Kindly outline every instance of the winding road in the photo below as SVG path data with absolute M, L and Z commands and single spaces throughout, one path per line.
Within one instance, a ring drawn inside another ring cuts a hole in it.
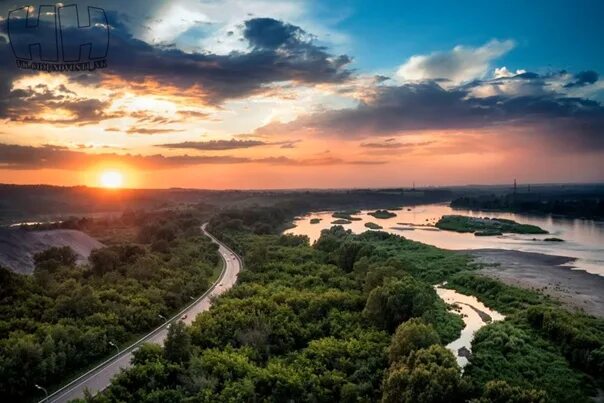
M 225 263 L 219 278 L 207 291 L 179 313 L 171 318 L 162 325 L 118 353 L 50 395 L 39 402 L 67 402 L 71 400 L 84 397 L 84 392 L 87 388 L 94 395 L 108 387 L 112 379 L 121 369 L 129 367 L 133 356 L 133 352 L 139 348 L 142 343 L 152 343 L 163 344 L 171 322 L 181 319 L 185 324 L 190 325 L 199 313 L 206 311 L 210 308 L 212 298 L 221 294 L 232 287 L 237 279 L 237 275 L 242 267 L 242 260 L 229 248 L 223 244 L 206 231 L 207 222 L 201 228 L 205 235 L 219 245 L 219 252 Z

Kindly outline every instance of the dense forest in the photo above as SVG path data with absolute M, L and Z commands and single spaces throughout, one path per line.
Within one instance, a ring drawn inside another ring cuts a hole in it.
M 164 348 L 148 344 L 135 353 L 134 366 L 118 375 L 107 390 L 89 402 L 157 402 L 305 401 L 462 402 L 588 402 L 604 375 L 604 321 L 562 309 L 559 304 L 535 292 L 518 289 L 475 275 L 467 257 L 377 231 L 356 235 L 337 226 L 325 231 L 312 247 L 305 236 L 277 235 L 288 217 L 287 209 L 228 210 L 212 218 L 210 230 L 238 251 L 246 261 L 236 287 L 217 299 L 211 310 L 199 315 L 191 328 L 173 325 Z M 437 296 L 432 285 L 443 282 L 460 291 L 477 297 L 506 315 L 506 320 L 485 327 L 477 333 L 469 366 L 462 373 L 452 353 L 443 346 L 457 337 L 464 324 Z
M 81 266 L 76 265 L 76 256 L 69 247 L 53 248 L 35 255 L 36 267 L 33 276 L 25 276 L 0 268 L 0 400 L 4 402 L 26 401 L 40 396 L 33 384 L 39 384 L 51 389 L 105 357 L 115 352 L 115 346 L 123 346 L 159 324 L 209 287 L 220 268 L 216 245 L 201 234 L 198 213 L 164 211 L 156 213 L 129 213 L 113 220 L 79 220 L 78 225 L 103 239 L 108 246 L 91 252 L 88 264 Z
M 573 191 L 565 192 L 561 191 L 509 193 L 501 195 L 490 194 L 471 196 L 465 196 L 454 199 L 451 203 L 452 208 L 500 211 L 506 211 L 522 213 L 548 214 L 581 218 L 604 219 L 604 190 L 598 189 L 582 192 Z

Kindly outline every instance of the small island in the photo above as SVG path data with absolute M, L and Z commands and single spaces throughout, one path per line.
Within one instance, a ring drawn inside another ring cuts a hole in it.
M 361 212 L 357 210 L 346 210 L 344 211 L 337 211 L 332 214 L 332 218 L 342 219 L 350 221 L 358 221 L 362 219 L 359 217 L 352 217 L 352 215 L 358 214 Z
M 334 221 L 330 224 L 339 225 L 344 225 L 351 224 L 351 222 L 350 220 L 342 219 L 338 219 Z
M 310 224 L 318 224 L 320 223 L 322 219 L 320 218 L 313 218 L 311 219 L 310 220 Z
M 439 229 L 464 233 L 474 233 L 475 236 L 492 236 L 501 235 L 505 233 L 530 234 L 547 234 L 548 232 L 537 226 L 526 224 L 521 224 L 511 220 L 485 217 L 483 218 L 470 217 L 458 215 L 445 215 L 434 225 Z
M 369 212 L 368 215 L 370 215 L 378 219 L 386 219 L 394 217 L 396 217 L 396 214 L 391 212 L 387 210 L 383 210 L 379 209 L 373 212 Z
M 554 237 L 548 237 L 550 238 L 545 238 L 544 241 L 549 242 L 564 242 L 564 240 L 560 238 Z
M 379 230 L 383 228 L 383 227 L 375 223 L 371 222 L 368 222 L 364 224 L 364 226 L 370 229 L 375 230 Z

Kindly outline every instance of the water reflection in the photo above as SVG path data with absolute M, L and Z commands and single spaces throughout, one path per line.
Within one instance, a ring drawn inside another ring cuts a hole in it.
M 511 213 L 464 210 L 454 210 L 445 204 L 429 204 L 407 207 L 393 211 L 398 216 L 387 219 L 377 219 L 369 215 L 364 211 L 354 217 L 362 219 L 343 226 L 358 234 L 368 230 L 364 223 L 373 222 L 382 226 L 384 231 L 401 235 L 407 238 L 439 247 L 454 250 L 493 248 L 515 250 L 573 257 L 579 259 L 571 266 L 604 276 L 604 222 L 588 220 L 556 218 L 549 216 L 539 216 Z M 489 237 L 477 237 L 472 234 L 464 234 L 447 231 L 440 231 L 433 226 L 440 217 L 449 214 L 458 214 L 476 217 L 488 217 L 512 219 L 516 222 L 536 225 L 550 232 L 546 235 L 505 234 L 501 236 Z M 296 227 L 285 231 L 287 233 L 308 235 L 313 243 L 320 235 L 321 230 L 331 227 L 334 220 L 331 216 L 332 212 L 318 212 L 302 217 L 294 222 Z M 563 243 L 543 241 L 550 236 L 565 239 Z M 320 222 L 316 224 L 309 223 L 312 218 L 321 218 Z
M 487 307 L 476 298 L 472 296 L 461 294 L 453 290 L 435 286 L 438 295 L 448 304 L 453 306 L 453 311 L 461 316 L 464 322 L 465 326 L 459 338 L 450 343 L 446 346 L 456 357 L 458 363 L 462 368 L 468 364 L 468 356 L 471 352 L 471 344 L 476 331 L 487 324 L 505 319 L 503 315 Z

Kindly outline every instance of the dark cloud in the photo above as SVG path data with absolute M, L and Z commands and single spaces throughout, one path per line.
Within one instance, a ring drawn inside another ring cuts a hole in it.
M 345 68 L 351 60 L 346 56 L 335 56 L 327 52 L 325 48 L 317 45 L 302 29 L 280 21 L 264 18 L 245 21 L 245 38 L 253 48 L 247 52 L 233 52 L 227 55 L 222 55 L 195 53 L 186 53 L 175 48 L 154 46 L 134 38 L 117 14 L 110 14 L 111 34 L 110 51 L 106 73 L 113 73 L 128 81 L 141 82 L 153 78 L 166 87 L 172 86 L 181 89 L 194 90 L 208 102 L 219 103 L 228 98 L 241 97 L 262 91 L 267 84 L 289 80 L 309 84 L 330 83 L 341 82 L 349 78 L 351 72 Z
M 179 143 L 172 143 L 156 145 L 156 147 L 159 147 L 171 149 L 191 149 L 209 151 L 215 151 L 239 149 L 243 149 L 262 146 L 272 146 L 279 145 L 283 148 L 293 148 L 296 141 L 270 142 L 259 140 L 243 140 L 231 139 L 229 140 L 192 141 L 188 141 Z
M 72 150 L 63 146 L 45 145 L 39 147 L 8 144 L 0 144 L 0 169 L 21 170 L 55 169 L 76 170 L 84 170 L 102 163 L 116 163 L 125 164 L 141 170 L 154 170 L 175 168 L 198 165 L 219 164 L 239 164 L 248 163 L 278 165 L 310 166 L 315 165 L 339 165 L 343 164 L 366 165 L 384 164 L 384 161 L 348 161 L 336 158 L 324 158 L 292 159 L 284 157 L 253 158 L 229 156 L 186 155 L 166 156 L 158 154 L 145 156 L 141 155 L 108 153 L 87 153 L 79 150 L 82 148 L 78 145 L 78 150 Z
M 355 138 L 392 135 L 412 131 L 461 129 L 500 128 L 508 125 L 546 128 L 552 136 L 557 136 L 587 147 L 604 148 L 604 107 L 596 101 L 557 94 L 550 91 L 520 96 L 506 94 L 482 97 L 472 96 L 472 90 L 491 82 L 478 82 L 460 87 L 444 88 L 434 81 L 396 86 L 384 86 L 377 88 L 373 97 L 359 104 L 356 108 L 326 111 L 307 115 L 287 124 L 273 123 L 257 130 L 255 134 L 266 136 L 303 131 L 322 135 Z
M 267 145 L 270 143 L 258 140 L 238 140 L 232 139 L 230 140 L 217 140 L 194 142 L 196 141 L 189 141 L 178 143 L 161 144 L 156 146 L 159 147 L 171 149 L 191 149 L 211 151 L 242 149 Z
M 420 147 L 432 144 L 433 142 L 429 141 L 409 143 L 403 143 L 397 142 L 392 139 L 388 139 L 383 142 L 377 142 L 361 143 L 360 146 L 364 148 L 379 149 L 411 149 Z
M 142 128 L 130 127 L 126 132 L 126 133 L 131 134 L 143 134 L 148 135 L 161 134 L 177 132 L 181 132 L 184 130 L 174 129 L 162 129 L 146 128 Z
M 244 27 L 244 36 L 254 48 L 263 49 L 275 49 L 286 46 L 296 46 L 303 41 L 304 31 L 296 26 L 270 18 L 256 18 L 245 22 Z
M 229 164 L 251 162 L 246 158 L 227 156 L 191 156 L 187 155 L 173 156 L 153 155 L 147 156 L 127 154 L 104 153 L 94 154 L 71 150 L 65 147 L 48 145 L 39 147 L 7 144 L 0 144 L 0 169 L 26 170 L 45 169 L 56 169 L 79 170 L 94 166 L 100 163 L 117 162 L 131 165 L 139 169 L 165 169 L 204 164 Z
M 153 46 L 132 36 L 124 15 L 107 11 L 111 30 L 107 69 L 93 73 L 70 73 L 69 78 L 81 84 L 94 86 L 110 85 L 113 80 L 121 80 L 114 85 L 130 85 L 148 93 L 147 84 L 153 80 L 165 91 L 181 94 L 185 91 L 207 103 L 219 104 L 226 99 L 242 97 L 268 90 L 267 86 L 274 82 L 292 81 L 305 84 L 338 83 L 346 80 L 352 75 L 346 67 L 350 61 L 350 57 L 332 55 L 324 48 L 314 43 L 314 39 L 300 28 L 277 20 L 266 18 L 251 19 L 245 22 L 244 36 L 252 48 L 246 52 L 233 52 L 227 55 L 219 55 L 208 53 L 187 53 L 170 46 Z M 0 118 L 20 116 L 19 104 L 25 94 L 11 92 L 12 83 L 20 76 L 34 73 L 17 69 L 10 46 L 4 37 L 0 35 Z M 85 123 L 94 122 L 107 117 L 99 110 L 94 108 L 93 101 L 87 101 L 89 105 L 81 107 L 62 105 L 75 111 L 77 116 L 72 122 Z M 179 114 L 185 117 L 205 117 L 203 113 L 192 111 L 183 111 Z M 36 105 L 28 104 L 28 116 L 32 121 Z M 6 32 L 6 20 L 0 20 L 0 33 Z M 63 35 L 78 35 L 65 29 Z M 63 87 L 63 95 L 74 95 Z M 17 112 L 13 115 L 8 113 L 11 108 Z M 46 105 L 55 108 L 59 105 Z
M 599 77 L 598 73 L 594 71 L 584 71 L 579 73 L 575 74 L 573 81 L 565 85 L 565 88 L 579 87 L 592 84 L 598 81 Z
M 6 95 L 6 107 L 3 111 L 0 106 L 0 118 L 4 117 L 14 121 L 36 123 L 50 122 L 54 124 L 76 124 L 80 125 L 96 123 L 102 120 L 123 116 L 120 112 L 107 113 L 110 102 L 92 98 L 75 97 L 69 92 L 60 87 L 53 91 L 45 85 L 38 85 L 34 88 L 10 90 Z M 64 110 L 67 114 L 57 113 Z M 40 116 L 43 112 L 47 116 Z

